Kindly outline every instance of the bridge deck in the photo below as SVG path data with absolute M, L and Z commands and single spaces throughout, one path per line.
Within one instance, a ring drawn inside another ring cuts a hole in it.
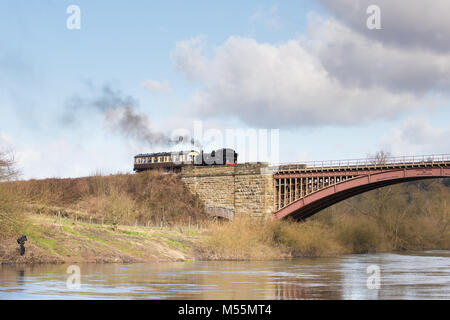
M 376 159 L 372 158 L 364 159 L 338 160 L 316 161 L 312 161 L 301 163 L 279 164 L 281 165 L 271 166 L 275 174 L 280 173 L 310 172 L 329 171 L 351 171 L 362 170 L 385 169 L 420 167 L 425 167 L 446 166 L 450 165 L 450 155 L 431 155 L 429 156 L 395 157 L 383 159 Z
M 272 167 L 274 180 L 274 207 L 276 212 L 288 206 L 294 202 L 333 185 L 337 185 L 346 181 L 363 176 L 370 176 L 371 174 L 390 171 L 397 171 L 401 169 L 423 168 L 426 169 L 450 167 L 450 155 L 432 155 L 428 156 L 402 157 L 380 159 L 331 160 L 329 161 L 316 161 L 299 164 L 286 164 Z

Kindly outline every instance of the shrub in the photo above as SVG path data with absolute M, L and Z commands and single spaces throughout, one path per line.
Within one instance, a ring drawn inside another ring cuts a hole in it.
M 366 253 L 380 251 L 383 247 L 383 236 L 376 222 L 372 219 L 362 216 L 358 216 L 356 217 L 348 217 L 340 220 L 340 224 L 336 226 L 337 236 L 339 243 L 353 253 Z

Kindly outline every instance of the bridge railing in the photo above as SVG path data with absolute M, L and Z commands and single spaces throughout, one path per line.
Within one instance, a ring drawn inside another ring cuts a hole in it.
M 450 163 L 450 154 L 437 154 L 433 155 L 407 156 L 394 157 L 378 158 L 344 159 L 346 160 L 326 160 L 312 161 L 298 162 L 282 163 L 275 165 L 271 165 L 271 168 L 275 169 L 288 170 L 315 168 L 330 168 L 361 167 L 366 167 L 373 166 L 377 167 L 418 165 L 425 164 L 431 164 Z

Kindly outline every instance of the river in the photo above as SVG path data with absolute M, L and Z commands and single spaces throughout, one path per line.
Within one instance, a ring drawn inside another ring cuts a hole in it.
M 396 254 L 386 253 L 378 254 L 349 255 L 330 258 L 305 258 L 286 261 L 213 261 L 125 264 L 79 264 L 80 278 L 78 287 L 75 274 L 71 276 L 68 287 L 67 280 L 71 275 L 67 273 L 68 265 L 0 266 L 0 299 L 450 299 L 450 251 L 425 251 L 412 253 Z

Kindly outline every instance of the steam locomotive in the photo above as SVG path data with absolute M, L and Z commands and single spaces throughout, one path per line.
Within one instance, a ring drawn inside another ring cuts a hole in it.
M 166 172 L 181 172 L 181 168 L 184 166 L 209 166 L 232 165 L 236 165 L 238 155 L 233 149 L 225 148 L 215 150 L 210 153 L 207 153 L 202 150 L 198 151 L 193 150 L 189 151 L 171 152 L 166 152 L 139 154 L 134 157 L 134 171 L 138 172 L 157 169 Z

